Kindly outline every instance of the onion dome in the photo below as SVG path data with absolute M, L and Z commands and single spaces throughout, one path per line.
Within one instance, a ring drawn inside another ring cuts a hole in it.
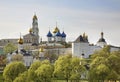
M 60 38 L 61 34 L 60 31 L 58 31 L 55 36 L 59 36 Z
M 52 37 L 52 33 L 49 31 L 47 35 L 47 37 Z
M 66 37 L 66 35 L 63 30 L 63 33 L 61 35 L 62 37 Z
M 23 40 L 20 36 L 20 39 L 18 41 L 19 44 L 23 44 Z
M 59 30 L 57 26 L 56 27 L 53 32 L 53 33 L 57 33 Z
M 36 13 L 33 17 L 33 19 L 34 19 L 38 20 L 37 19 Z
M 44 50 L 44 48 L 42 46 L 39 50 L 39 52 L 43 52 Z
M 101 34 L 101 38 L 97 41 L 100 42 L 106 42 L 104 38 L 103 37 L 104 33 L 102 31 Z
M 29 31 L 29 33 L 32 33 L 32 28 L 30 28 Z

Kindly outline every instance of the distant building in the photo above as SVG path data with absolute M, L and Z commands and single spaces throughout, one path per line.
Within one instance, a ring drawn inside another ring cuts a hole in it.
M 101 32 L 101 37 L 98 41 L 96 45 L 90 44 L 88 40 L 88 36 L 84 33 L 84 34 L 79 36 L 72 44 L 72 52 L 73 56 L 82 57 L 87 58 L 91 55 L 96 51 L 102 49 L 105 45 L 106 47 L 107 43 L 104 38 L 104 34 L 105 33 Z M 110 44 L 111 51 L 116 51 L 120 50 L 120 47 L 111 46 Z

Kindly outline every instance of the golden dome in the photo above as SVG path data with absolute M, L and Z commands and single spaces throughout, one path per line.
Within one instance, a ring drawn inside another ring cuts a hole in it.
M 84 39 L 86 36 L 85 31 L 83 34 Z
M 30 28 L 29 31 L 30 34 L 32 32 L 32 28 Z
M 35 15 L 34 14 L 33 19 L 37 19 L 37 16 Z
M 44 50 L 44 48 L 42 46 L 39 50 L 39 52 L 43 52 Z
M 20 36 L 20 39 L 18 41 L 19 44 L 23 44 L 23 40 Z
M 56 33 L 60 30 L 56 27 L 53 32 L 54 33 Z

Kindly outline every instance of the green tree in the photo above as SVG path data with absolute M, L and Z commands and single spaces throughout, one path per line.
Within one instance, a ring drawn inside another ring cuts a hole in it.
M 4 48 L 3 50 L 5 54 L 10 53 L 16 50 L 17 48 L 17 46 L 11 43 L 8 43 Z
M 80 59 L 75 57 L 71 58 L 73 57 L 70 55 L 64 55 L 66 56 L 61 56 L 57 59 L 59 60 L 56 60 L 54 67 L 54 77 L 58 78 L 59 79 L 66 79 L 67 82 L 68 82 L 69 79 L 73 80 L 71 79 L 77 80 L 75 79 L 80 79 L 82 74 L 85 72 L 85 67 L 83 65 L 85 64 L 81 64 L 80 66 Z
M 55 67 L 54 72 L 54 76 L 61 79 L 66 79 L 67 82 L 68 82 L 68 81 L 70 78 L 70 73 L 72 70 L 70 61 L 71 61 L 72 56 L 71 55 L 67 55 L 65 56 L 61 56 L 57 59 L 59 60 L 56 60 L 54 67 Z
M 29 72 L 26 71 L 24 72 L 17 77 L 15 79 L 13 82 L 35 82 L 33 81 L 28 81 L 27 74 Z
M 72 67 L 71 75 L 70 79 L 73 80 L 71 79 L 78 81 L 79 82 L 79 78 L 80 79 L 82 75 L 84 75 L 84 74 L 86 70 L 84 66 L 85 62 L 84 64 L 84 61 L 79 58 L 75 57 L 73 57 L 71 61 L 71 69 Z M 80 66 L 80 62 L 82 62 L 81 64 Z M 85 77 L 86 76 L 84 76 L 84 77 Z
M 44 63 L 46 64 L 42 64 L 35 72 L 37 76 L 38 80 L 38 82 L 51 82 L 51 80 L 53 72 L 53 68 L 51 64 L 48 64 Z
M 24 72 L 25 70 L 26 72 L 26 68 L 22 62 L 13 62 L 9 64 L 5 67 L 5 68 L 3 72 L 3 76 L 6 82 L 13 82 L 13 80 L 17 77 L 18 77 L 19 74 Z
M 120 62 L 119 64 L 120 60 L 120 51 L 110 52 L 110 46 L 105 46 L 104 48 L 99 51 L 95 52 L 91 57 L 91 61 L 92 60 L 90 64 L 89 79 L 90 82 L 95 82 L 99 81 L 104 82 L 106 80 L 116 81 L 116 80 L 120 79 L 120 68 L 119 70 L 120 66 Z
M 34 81 L 37 82 L 38 80 L 37 75 L 36 77 L 35 71 L 41 66 L 41 62 L 39 61 L 35 61 L 34 63 L 33 61 L 33 65 L 32 63 L 28 71 L 28 75 L 27 78 L 29 79 L 26 79 L 30 82 L 30 81 Z

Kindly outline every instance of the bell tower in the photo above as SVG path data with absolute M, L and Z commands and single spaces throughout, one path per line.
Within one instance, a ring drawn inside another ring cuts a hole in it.
M 36 14 L 33 16 L 32 28 L 33 34 L 37 36 L 39 35 L 38 22 L 38 20 Z
M 34 40 L 35 44 L 39 44 L 39 32 L 38 23 L 38 19 L 35 13 L 33 17 L 32 28 L 32 34 L 37 38 Z

